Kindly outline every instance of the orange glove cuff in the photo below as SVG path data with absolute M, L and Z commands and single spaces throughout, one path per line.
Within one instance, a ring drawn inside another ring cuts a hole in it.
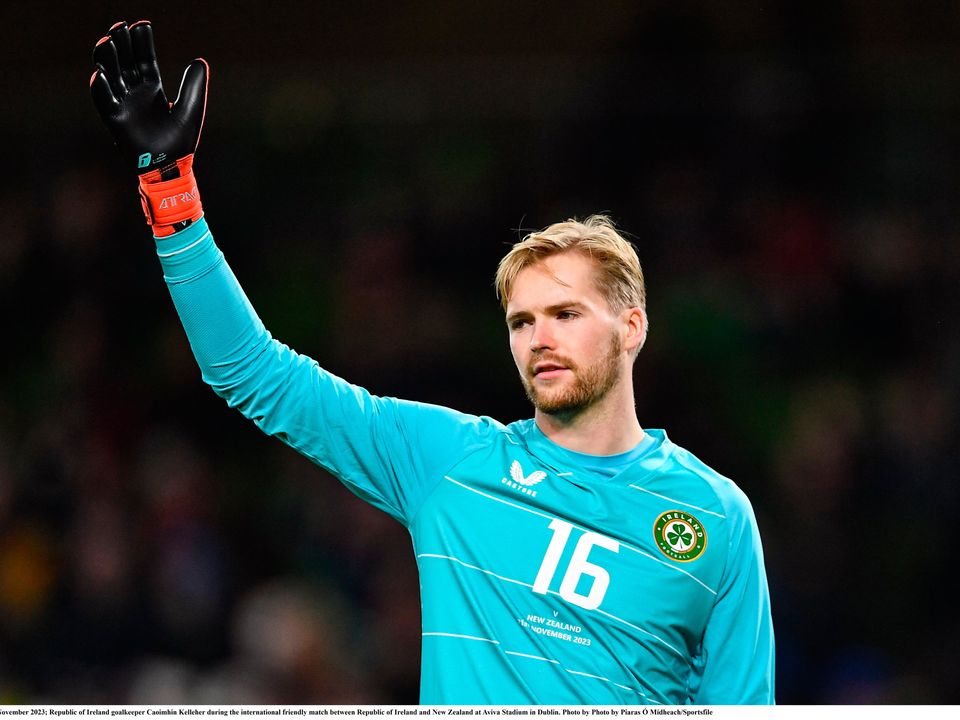
M 192 169 L 193 154 L 175 161 L 181 176 L 170 180 L 161 180 L 162 168 L 139 176 L 139 189 L 142 207 L 148 224 L 152 226 L 154 235 L 158 237 L 169 236 L 181 228 L 173 228 L 174 224 L 188 220 L 197 221 L 203 213 L 196 181 Z

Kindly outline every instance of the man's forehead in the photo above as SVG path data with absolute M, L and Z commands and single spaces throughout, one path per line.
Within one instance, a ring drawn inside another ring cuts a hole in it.
M 597 284 L 596 262 L 587 256 L 580 253 L 569 252 L 550 256 L 526 266 L 518 274 L 513 286 L 508 307 L 512 309 L 515 305 L 552 305 L 565 300 L 573 300 L 582 301 L 601 297 Z

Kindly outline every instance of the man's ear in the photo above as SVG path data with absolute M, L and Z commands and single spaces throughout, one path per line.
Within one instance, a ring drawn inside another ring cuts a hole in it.
M 642 348 L 646 341 L 648 330 L 648 322 L 646 313 L 644 309 L 639 307 L 632 307 L 624 310 L 623 315 L 625 334 L 623 343 L 624 349 L 635 354 Z

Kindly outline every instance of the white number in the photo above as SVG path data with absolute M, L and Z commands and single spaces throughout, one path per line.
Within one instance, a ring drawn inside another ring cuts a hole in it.
M 554 575 L 565 545 L 572 530 L 572 524 L 554 518 L 549 527 L 554 533 L 544 557 L 532 588 L 535 593 L 546 594 L 550 583 Z
M 601 603 L 610 583 L 609 573 L 603 568 L 586 560 L 594 545 L 618 553 L 619 542 L 594 532 L 586 532 L 581 536 L 574 549 L 572 557 L 560 585 L 559 594 L 565 600 L 586 609 L 596 609 Z M 546 595 L 573 527 L 570 523 L 555 518 L 548 526 L 554 533 L 544 557 L 532 588 L 535 593 Z M 575 591 L 581 579 L 585 575 L 594 579 L 588 594 L 583 596 Z

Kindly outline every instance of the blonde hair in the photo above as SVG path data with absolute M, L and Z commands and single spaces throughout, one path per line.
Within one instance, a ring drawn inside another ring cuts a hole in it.
M 540 231 L 529 233 L 502 258 L 497 269 L 495 281 L 496 290 L 502 306 L 506 310 L 517 276 L 525 268 L 553 255 L 570 251 L 580 252 L 596 260 L 598 269 L 597 286 L 612 310 L 618 312 L 629 307 L 639 307 L 645 311 L 645 286 L 643 272 L 634 246 L 620 235 L 610 218 L 596 213 L 581 221 L 573 219 L 553 224 Z

